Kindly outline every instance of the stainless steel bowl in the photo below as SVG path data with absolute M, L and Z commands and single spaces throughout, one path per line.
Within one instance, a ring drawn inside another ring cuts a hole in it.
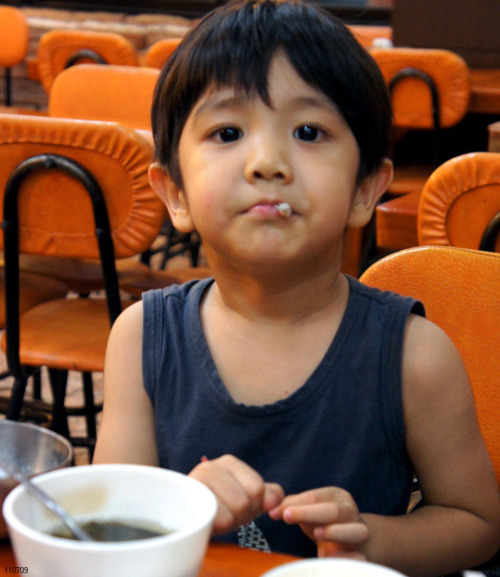
M 35 425 L 5 420 L 0 420 L 0 512 L 6 495 L 15 487 L 16 483 L 7 477 L 1 468 L 2 464 L 10 464 L 21 470 L 30 477 L 53 470 L 65 467 L 71 464 L 73 456 L 72 446 L 67 439 L 49 430 Z M 1 514 L 0 517 L 0 539 L 7 537 L 7 529 Z

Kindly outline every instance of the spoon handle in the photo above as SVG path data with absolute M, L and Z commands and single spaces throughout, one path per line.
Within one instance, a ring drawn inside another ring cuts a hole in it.
M 26 476 L 19 471 L 7 465 L 4 469 L 11 478 L 23 485 L 29 493 L 30 493 L 49 510 L 62 521 L 62 522 L 78 540 L 87 541 L 95 541 L 86 531 L 82 529 L 60 504 L 56 502 Z

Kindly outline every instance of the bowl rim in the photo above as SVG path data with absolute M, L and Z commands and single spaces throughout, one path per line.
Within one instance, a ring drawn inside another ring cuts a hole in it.
M 321 558 L 311 558 L 296 560 L 282 564 L 271 569 L 264 573 L 261 577 L 283 577 L 287 577 L 285 571 L 291 567 L 299 569 L 305 569 L 311 566 L 318 565 L 323 565 L 338 569 L 340 565 L 348 565 L 352 567 L 369 568 L 374 569 L 373 575 L 385 575 L 388 577 L 406 577 L 404 574 L 394 569 L 381 564 L 363 560 L 337 557 L 323 557 Z
M 27 524 L 14 516 L 13 510 L 16 500 L 27 490 L 20 484 L 7 495 L 2 508 L 3 516 L 9 531 L 14 530 L 22 534 L 30 540 L 68 550 L 132 551 L 138 549 L 144 549 L 153 548 L 166 542 L 174 542 L 182 539 L 186 536 L 198 531 L 207 525 L 212 524 L 217 508 L 217 499 L 211 490 L 200 482 L 184 474 L 157 466 L 129 464 L 91 464 L 56 470 L 38 475 L 33 479 L 33 483 L 41 483 L 48 477 L 62 477 L 72 475 L 77 471 L 87 475 L 97 470 L 107 471 L 134 472 L 143 473 L 156 476 L 165 474 L 183 479 L 206 495 L 210 502 L 210 508 L 205 523 L 189 523 L 184 527 L 175 530 L 171 533 L 145 539 L 118 542 L 78 541 L 54 536 L 31 527 Z
M 30 477 L 42 475 L 63 468 L 67 468 L 72 463 L 74 456 L 74 450 L 70 441 L 62 435 L 44 427 L 32 423 L 28 423 L 10 420 L 11 419 L 2 419 L 0 422 L 0 428 L 10 428 L 29 429 L 37 431 L 62 443 L 68 451 L 68 454 L 64 461 L 58 465 L 56 469 L 45 469 L 40 472 L 33 475 L 29 475 Z M 0 467 L 0 478 L 6 478 L 2 474 L 2 470 Z

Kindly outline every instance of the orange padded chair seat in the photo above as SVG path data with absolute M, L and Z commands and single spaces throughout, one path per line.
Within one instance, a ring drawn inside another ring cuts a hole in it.
M 10 70 L 12 67 L 22 63 L 27 54 L 29 46 L 29 28 L 24 13 L 16 7 L 0 6 L 0 67 L 5 67 L 5 103 L 9 108 L 11 105 L 11 74 Z
M 375 262 L 359 279 L 368 285 L 420 299 L 425 305 L 427 317 L 443 329 L 453 341 L 460 352 L 467 369 L 475 399 L 480 426 L 500 484 L 500 356 L 498 352 L 498 336 L 500 332 L 500 254 L 443 246 L 426 246 L 400 251 Z
M 162 69 L 165 63 L 173 53 L 183 38 L 169 38 L 167 39 L 163 39 L 156 42 L 150 46 L 145 55 L 144 62 L 145 66 L 158 69 Z
M 9 68 L 18 64 L 22 63 L 27 54 L 29 43 L 29 30 L 24 13 L 16 7 L 0 6 L 0 66 Z
M 64 298 L 67 292 L 67 288 L 65 284 L 54 279 L 47 278 L 40 275 L 29 273 L 22 273 L 20 281 L 21 285 L 19 306 L 21 313 L 26 311 L 43 302 L 55 299 Z M 4 271 L 0 269 L 0 331 L 5 328 L 6 311 L 5 306 Z
M 111 65 L 105 66 L 94 64 L 83 64 L 76 67 L 71 67 L 61 72 L 55 80 L 50 91 L 48 110 L 50 116 L 54 117 L 110 121 L 117 122 L 138 130 L 151 131 L 151 110 L 153 94 L 160 71 L 152 68 Z
M 453 52 L 445 50 L 395 47 L 397 48 L 373 48 L 370 53 L 379 66 L 386 81 L 390 86 L 396 76 L 406 70 L 413 70 L 430 78 L 434 84 L 437 92 L 440 129 L 450 128 L 460 122 L 467 113 L 470 95 L 469 72 L 466 62 Z M 419 77 L 411 76 L 397 81 L 391 89 L 394 118 L 393 122 L 395 129 L 400 131 L 417 130 L 436 131 L 431 91 L 425 82 Z M 407 166 L 395 166 L 394 178 L 388 190 L 390 195 L 397 196 L 411 192 L 421 192 L 422 188 L 435 166 L 431 161 L 423 164 L 415 164 Z
M 448 50 L 395 47 L 393 48 L 374 48 L 370 50 L 370 54 L 378 64 L 387 83 L 389 83 L 397 72 L 406 68 L 414 68 L 427 74 L 434 80 L 439 94 L 440 108 L 440 123 L 442 128 L 448 128 L 457 124 L 467 113 L 470 96 L 469 73 L 466 62 L 458 55 Z M 419 78 L 408 78 L 395 85 L 392 95 L 395 126 L 413 129 L 424 129 L 429 130 L 433 128 L 432 107 L 430 92 Z
M 107 64 L 112 64 L 130 66 L 137 66 L 139 62 L 135 48 L 127 39 L 119 34 L 84 30 L 53 30 L 44 34 L 40 39 L 37 54 L 39 79 L 45 91 L 49 94 L 53 83 L 58 74 L 68 67 L 68 61 L 81 50 L 89 50 L 96 54 Z M 80 58 L 77 62 L 92 62 L 92 58 Z
M 56 369 L 71 370 L 82 372 L 103 372 L 104 350 L 105 352 L 110 330 L 110 326 L 105 299 L 90 298 L 86 299 L 75 298 L 63 300 L 52 300 L 31 308 L 21 316 L 21 325 L 20 357 L 22 363 L 29 366 L 49 366 Z M 123 309 L 133 303 L 125 300 L 121 302 Z M 46 338 L 40 340 L 40 327 L 42 327 Z
M 19 165 L 33 162 L 34 157 L 38 159 L 37 168 L 22 178 L 17 196 L 19 211 L 19 253 L 54 257 L 100 259 L 95 219 L 89 192 L 78 179 L 56 165 L 51 154 L 73 166 L 74 161 L 92 175 L 103 194 L 114 250 L 106 269 L 113 268 L 114 258 L 123 259 L 137 256 L 149 247 L 158 234 L 163 221 L 163 204 L 149 185 L 148 170 L 152 156 L 151 146 L 131 129 L 115 123 L 7 115 L 3 115 L 0 124 L 0 192 L 13 186 L 11 176 Z M 19 360 L 15 360 L 16 349 L 8 323 L 3 342 L 9 362 L 9 368 L 16 378 L 14 406 L 19 409 L 19 398 L 24 395 L 25 381 L 30 372 L 20 374 L 16 366 L 46 366 L 50 369 L 74 370 L 86 373 L 103 370 L 106 344 L 111 325 L 118 312 L 109 308 L 105 298 L 64 298 L 41 304 L 20 315 Z M 7 251 L 5 257 L 6 274 L 16 269 L 10 268 Z M 12 215 L 2 215 L 3 221 L 12 222 Z M 118 300 L 117 286 L 110 283 Z M 10 418 L 15 418 L 16 411 L 12 409 Z M 58 405 L 65 399 L 58 398 Z
M 459 156 L 448 161 L 436 169 L 429 179 L 422 193 L 418 210 L 418 240 L 421 245 L 431 244 L 448 245 L 475 249 L 479 248 L 482 235 L 488 224 L 500 210 L 500 153 L 477 152 Z M 496 251 L 500 253 L 500 239 L 497 239 Z
M 92 174 L 97 175 L 100 185 L 109 195 L 106 199 L 112 229 L 115 257 L 119 259 L 131 257 L 148 248 L 158 231 L 163 218 L 163 204 L 150 187 L 147 174 L 152 157 L 152 148 L 134 131 L 116 123 L 78 121 L 41 117 L 27 117 L 19 115 L 2 115 L 0 125 L 0 191 L 4 190 L 8 178 L 14 168 L 29 155 L 42 154 L 71 154 L 71 158 L 83 164 Z M 79 184 L 62 172 L 54 172 L 47 175 L 33 176 L 33 190 L 33 197 L 21 205 L 22 230 L 20 253 L 99 259 L 95 238 L 92 208 Z

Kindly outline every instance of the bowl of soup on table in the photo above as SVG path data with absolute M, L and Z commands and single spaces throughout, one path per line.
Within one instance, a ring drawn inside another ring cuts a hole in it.
M 95 541 L 78 541 L 70 538 L 58 520 L 40 504 L 20 485 L 8 495 L 3 508 L 17 564 L 27 568 L 31 577 L 195 577 L 199 572 L 206 550 L 217 506 L 216 498 L 207 487 L 185 475 L 157 467 L 112 464 L 79 466 L 38 476 L 33 481 L 56 500 L 94 537 Z
M 405 577 L 400 573 L 387 567 L 369 562 L 351 559 L 333 558 L 315 558 L 313 559 L 306 559 L 283 564 L 265 573 L 260 577 Z
M 27 476 L 31 477 L 54 470 L 66 467 L 71 464 L 73 457 L 72 445 L 65 438 L 47 429 L 36 425 L 8 420 L 0 420 L 0 511 L 6 497 L 18 483 L 9 478 L 1 466 L 12 466 L 21 471 Z M 7 528 L 3 518 L 0 514 L 0 539 L 7 538 Z

